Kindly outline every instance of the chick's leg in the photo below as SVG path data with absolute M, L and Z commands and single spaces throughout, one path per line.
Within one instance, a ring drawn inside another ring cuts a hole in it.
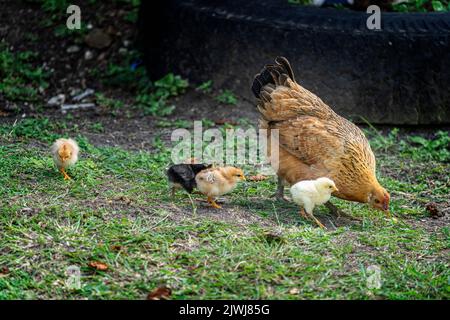
M 219 209 L 222 207 L 220 206 L 216 203 L 212 197 L 208 196 L 207 202 L 213 207 L 217 209 Z
M 320 228 L 325 229 L 327 228 L 313 215 L 314 205 L 310 202 L 305 199 L 304 201 L 305 203 L 305 209 L 307 216 L 315 222 Z
M 323 229 L 327 229 L 313 214 L 309 214 L 310 218 L 321 228 Z
M 303 208 L 300 210 L 300 216 L 305 219 L 308 219 L 308 216 Z
M 72 179 L 70 177 L 66 172 L 64 168 L 61 168 L 60 171 L 63 175 L 64 176 L 64 180 L 68 180 Z

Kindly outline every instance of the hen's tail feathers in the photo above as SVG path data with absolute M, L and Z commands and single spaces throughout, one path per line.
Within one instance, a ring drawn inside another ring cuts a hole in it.
M 266 65 L 259 74 L 255 76 L 252 86 L 252 91 L 256 98 L 265 98 L 260 96 L 265 94 L 261 91 L 264 86 L 272 84 L 273 85 L 286 85 L 287 79 L 289 78 L 295 82 L 294 74 L 289 62 L 285 57 L 277 57 L 275 60 L 275 64 Z

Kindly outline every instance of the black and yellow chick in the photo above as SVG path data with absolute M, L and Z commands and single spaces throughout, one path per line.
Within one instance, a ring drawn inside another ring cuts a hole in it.
M 185 189 L 188 193 L 192 193 L 194 188 L 196 187 L 196 182 L 195 178 L 198 173 L 203 170 L 207 169 L 211 167 L 211 165 L 201 164 L 178 164 L 170 166 L 167 171 L 167 175 L 171 189 L 171 193 L 173 198 L 175 195 L 175 190 L 179 188 Z

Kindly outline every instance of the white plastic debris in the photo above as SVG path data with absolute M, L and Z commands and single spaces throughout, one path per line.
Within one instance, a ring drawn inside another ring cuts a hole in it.
M 87 97 L 93 94 L 94 94 L 95 91 L 92 89 L 86 89 L 85 91 L 77 95 L 72 98 L 73 101 L 81 101 Z
M 95 108 L 97 106 L 93 103 L 82 103 L 78 104 L 65 104 L 61 106 L 61 112 L 64 113 L 65 113 L 70 110 L 85 109 L 91 108 Z
M 50 107 L 54 107 L 62 105 L 65 101 L 66 97 L 64 94 L 58 94 L 58 95 L 53 97 L 48 100 L 47 105 Z

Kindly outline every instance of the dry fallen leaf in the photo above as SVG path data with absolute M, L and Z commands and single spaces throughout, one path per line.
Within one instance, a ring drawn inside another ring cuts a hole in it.
M 90 267 L 96 270 L 100 271 L 104 271 L 108 270 L 108 266 L 104 263 L 96 261 L 92 261 L 87 265 Z
M 444 216 L 444 215 L 439 209 L 436 203 L 432 202 L 426 204 L 426 209 L 429 213 L 432 218 L 436 219 L 440 217 Z
M 122 250 L 122 246 L 120 245 L 113 245 L 110 247 L 112 251 L 120 251 Z
M 171 294 L 171 289 L 164 286 L 163 286 L 155 289 L 147 295 L 147 300 L 168 300 Z
M 114 198 L 115 201 L 119 201 L 123 202 L 128 205 L 131 204 L 132 200 L 129 198 L 125 196 L 118 196 Z
M 261 174 L 258 174 L 254 176 L 251 176 L 247 179 L 250 181 L 254 181 L 256 182 L 266 180 L 268 177 Z
M 8 267 L 0 267 L 0 278 L 7 276 L 9 273 L 10 272 Z

